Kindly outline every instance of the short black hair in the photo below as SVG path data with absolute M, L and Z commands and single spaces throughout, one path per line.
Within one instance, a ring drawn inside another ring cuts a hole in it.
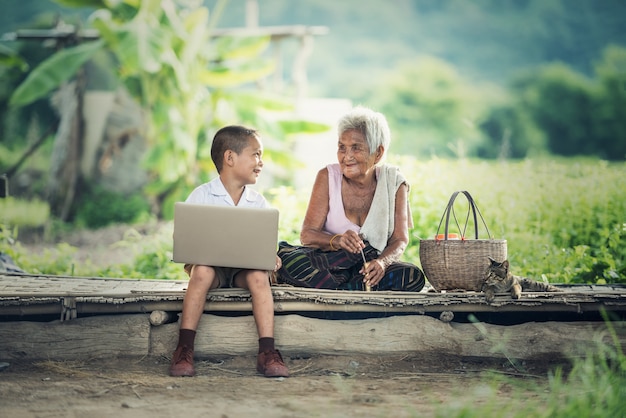
M 251 137 L 258 137 L 258 133 L 256 130 L 237 125 L 229 125 L 218 130 L 213 139 L 211 150 L 211 157 L 219 174 L 222 171 L 224 154 L 227 150 L 231 150 L 239 155 L 248 144 Z

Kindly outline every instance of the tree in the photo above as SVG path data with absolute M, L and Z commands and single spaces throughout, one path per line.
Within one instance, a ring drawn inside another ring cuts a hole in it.
M 598 144 L 602 156 L 608 159 L 622 161 L 626 158 L 626 49 L 616 46 L 609 46 L 604 51 L 602 59 L 595 66 L 595 72 L 598 79 L 600 92 L 595 106 L 594 119 L 594 133 L 598 140 Z
M 479 131 L 475 129 L 475 120 L 479 115 L 483 98 L 476 94 L 450 65 L 432 56 L 405 62 L 395 71 L 380 80 L 378 87 L 368 99 L 380 108 L 389 120 L 394 136 L 392 148 L 396 153 L 406 153 L 418 156 L 433 154 L 463 156 L 471 154 L 482 139 Z
M 34 68 L 53 53 L 51 45 L 34 44 L 30 42 L 18 42 L 13 45 L 15 49 L 9 47 L 7 43 L 0 44 L 0 132 L 2 144 L 10 149 L 18 148 L 17 145 L 24 142 L 24 138 L 32 135 L 36 137 L 42 134 L 50 126 L 56 123 L 56 118 L 48 100 L 41 99 L 19 108 L 10 108 L 9 100 L 15 89 L 24 79 L 30 68 Z M 38 15 L 33 24 L 36 28 L 48 28 L 54 24 L 54 16 L 48 14 Z
M 598 155 L 598 144 L 593 141 L 594 126 L 593 117 L 595 98 L 595 91 L 593 82 L 563 64 L 555 63 L 543 67 L 536 71 L 526 72 L 518 77 L 513 81 L 511 89 L 520 112 L 528 114 L 530 118 L 545 135 L 547 146 L 550 152 L 565 156 L 588 155 Z
M 141 107 L 145 120 L 143 136 L 147 142 L 147 152 L 143 161 L 150 177 L 145 191 L 153 198 L 159 214 L 163 215 L 161 208 L 183 198 L 198 181 L 214 171 L 209 150 L 212 131 L 223 124 L 235 121 L 252 124 L 260 128 L 267 127 L 269 122 L 262 123 L 263 109 L 288 110 L 292 106 L 284 100 L 251 93 L 241 88 L 270 74 L 274 69 L 272 63 L 260 53 L 269 45 L 269 36 L 214 38 L 211 32 L 220 13 L 210 15 L 208 9 L 195 2 L 178 2 L 171 0 L 125 0 L 118 2 L 58 0 L 64 5 L 96 8 L 89 21 L 99 34 L 99 39 L 63 49 L 34 69 L 14 93 L 11 102 L 15 106 L 22 106 L 48 94 L 60 86 L 71 94 L 61 95 L 67 99 L 56 141 L 60 150 L 56 165 L 61 172 L 52 179 L 58 181 L 54 189 L 52 213 L 66 220 L 71 214 L 70 207 L 83 179 L 74 161 L 81 157 L 83 135 L 79 110 L 72 110 L 72 96 L 78 100 L 75 109 L 80 109 L 85 86 L 80 81 L 86 64 L 100 53 L 113 59 L 115 76 Z M 281 122 L 280 118 L 268 131 L 282 138 L 294 131 L 318 131 L 328 128 L 319 124 Z M 286 151 L 278 143 L 267 152 L 269 158 Z M 219 11 L 225 0 L 219 0 L 214 10 Z
M 486 141 L 478 148 L 478 156 L 482 158 L 524 158 L 539 155 L 546 152 L 545 135 L 536 125 L 528 113 L 508 101 L 507 103 L 494 105 L 479 126 L 486 137 Z

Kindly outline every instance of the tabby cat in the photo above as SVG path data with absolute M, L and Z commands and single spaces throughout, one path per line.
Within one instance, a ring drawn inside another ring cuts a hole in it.
M 509 272 L 509 263 L 507 259 L 502 262 L 498 262 L 489 256 L 490 264 L 485 273 L 485 280 L 482 286 L 482 290 L 485 294 L 487 302 L 490 303 L 494 300 L 496 293 L 510 292 L 513 299 L 519 299 L 522 291 L 541 292 L 560 292 L 561 290 L 554 286 L 545 283 L 514 275 Z

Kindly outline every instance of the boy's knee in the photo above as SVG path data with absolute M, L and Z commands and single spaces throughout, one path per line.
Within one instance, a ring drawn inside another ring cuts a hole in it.
M 195 265 L 191 271 L 190 276 L 190 280 L 200 283 L 211 284 L 215 278 L 216 274 L 214 269 L 209 266 Z
M 265 272 L 261 271 L 254 271 L 247 275 L 246 279 L 248 286 L 251 290 L 256 289 L 265 289 L 265 288 L 269 289 L 270 287 L 269 275 Z

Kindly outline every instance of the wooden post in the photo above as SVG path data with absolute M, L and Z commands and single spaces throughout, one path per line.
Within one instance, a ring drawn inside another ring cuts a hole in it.
M 149 319 L 152 326 L 158 326 L 170 323 L 177 322 L 178 320 L 178 312 L 168 312 L 160 310 L 152 311 Z

